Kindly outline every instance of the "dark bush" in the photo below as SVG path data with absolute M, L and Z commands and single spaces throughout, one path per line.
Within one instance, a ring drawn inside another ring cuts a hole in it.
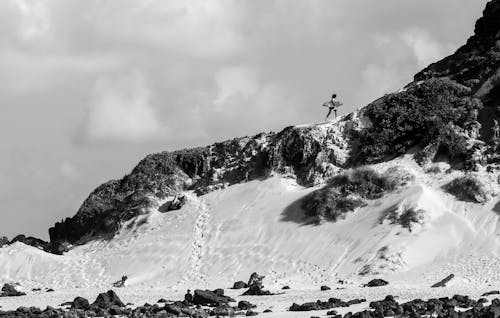
M 380 219 L 381 224 L 384 220 L 388 220 L 392 224 L 398 224 L 407 229 L 411 232 L 415 224 L 419 224 L 422 223 L 425 211 L 418 209 L 413 208 L 415 207 L 399 206 L 393 206 L 385 211 Z
M 441 145 L 455 157 L 465 155 L 464 143 L 453 127 L 465 127 L 465 124 L 475 120 L 475 112 L 480 106 L 479 102 L 467 96 L 470 92 L 467 88 L 448 79 L 432 79 L 421 83 L 412 85 L 405 91 L 387 95 L 368 105 L 364 114 L 370 119 L 372 126 L 361 132 L 359 152 L 359 159 L 365 162 L 377 162 L 406 153 L 411 148 L 417 146 L 423 148 L 434 143 L 438 149 Z
M 308 216 L 322 217 L 330 221 L 336 221 L 341 218 L 343 218 L 346 213 L 364 205 L 364 199 L 374 199 L 380 197 L 385 191 L 389 191 L 395 189 L 395 183 L 391 181 L 388 177 L 381 175 L 372 169 L 368 168 L 358 168 L 334 177 L 324 187 L 313 192 L 308 195 L 302 200 L 301 207 Z
M 447 184 L 442 187 L 447 192 L 453 195 L 458 199 L 462 201 L 472 202 L 479 203 L 483 203 L 487 200 L 487 196 L 480 181 L 469 175 L 459 177 L 453 180 Z

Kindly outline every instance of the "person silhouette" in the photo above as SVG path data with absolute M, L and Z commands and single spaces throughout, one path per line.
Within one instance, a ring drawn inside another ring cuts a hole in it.
M 335 116 L 335 119 L 337 115 L 337 111 L 338 107 L 342 106 L 343 104 L 335 98 L 338 96 L 336 94 L 332 94 L 330 101 L 326 102 L 321 106 L 326 107 L 328 107 L 329 110 L 325 118 L 326 121 L 331 114 L 333 110 Z

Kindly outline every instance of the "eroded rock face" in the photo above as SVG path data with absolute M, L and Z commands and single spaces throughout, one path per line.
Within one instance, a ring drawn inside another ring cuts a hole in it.
M 75 216 L 57 223 L 49 231 L 51 242 L 67 242 L 73 244 L 81 243 L 82 238 L 115 233 L 125 221 L 143 213 L 150 208 L 158 208 L 158 201 L 169 196 L 175 196 L 186 190 L 193 190 L 199 195 L 230 185 L 268 176 L 274 171 L 295 176 L 299 184 L 308 186 L 321 182 L 338 171 L 346 163 L 349 151 L 350 139 L 355 135 L 354 130 L 358 127 L 355 116 L 349 116 L 337 125 L 330 124 L 322 126 L 288 127 L 279 133 L 263 133 L 250 137 L 238 138 L 206 147 L 159 153 L 149 155 L 140 162 L 129 175 L 120 180 L 112 180 L 96 188 L 84 202 Z
M 3 236 L 4 237 L 0 237 L 0 248 L 1 248 L 9 244 L 9 241 L 7 237 Z

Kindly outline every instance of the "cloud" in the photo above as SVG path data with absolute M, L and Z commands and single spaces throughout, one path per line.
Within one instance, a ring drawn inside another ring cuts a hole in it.
M 88 110 L 88 117 L 85 125 L 84 132 L 85 139 L 89 142 L 143 142 L 152 139 L 157 138 L 162 135 L 166 128 L 161 125 L 158 119 L 156 110 L 151 104 L 151 92 L 142 76 L 136 73 L 111 77 L 107 77 L 98 79 L 94 87 Z
M 63 176 L 68 179 L 74 181 L 79 180 L 81 179 L 81 175 L 80 171 L 70 162 L 66 161 L 60 165 L 60 171 L 62 175 Z
M 454 47 L 454 45 L 444 43 L 440 43 L 435 40 L 431 37 L 429 33 L 424 30 L 416 28 L 414 28 L 404 32 L 401 36 L 402 40 L 411 48 L 420 68 L 423 68 L 427 66 L 431 63 L 436 62 L 445 56 L 451 53 Z
M 214 80 L 218 91 L 217 96 L 214 102 L 215 108 L 218 112 L 224 110 L 224 105 L 232 98 L 240 98 L 244 101 L 246 101 L 258 92 L 259 88 L 259 82 L 258 73 L 250 67 L 238 66 L 236 67 L 226 67 L 217 71 L 214 76 Z

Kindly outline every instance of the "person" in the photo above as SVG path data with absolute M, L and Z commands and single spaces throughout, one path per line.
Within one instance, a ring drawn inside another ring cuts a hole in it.
M 185 295 L 185 302 L 188 304 L 192 304 L 193 300 L 193 295 L 192 295 L 190 290 L 188 289 L 186 294 Z
M 336 94 L 333 94 L 330 101 L 323 104 L 324 107 L 328 107 L 329 109 L 328 113 L 325 118 L 325 121 L 331 114 L 333 110 L 336 118 L 337 114 L 337 109 L 338 107 L 344 105 L 336 99 Z

